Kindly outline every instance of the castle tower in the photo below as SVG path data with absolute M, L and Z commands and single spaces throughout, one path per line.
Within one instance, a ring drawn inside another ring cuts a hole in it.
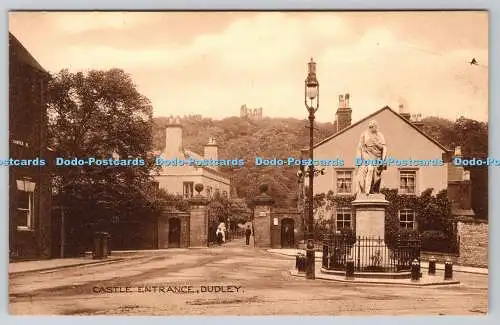
M 243 104 L 240 108 L 240 117 L 245 117 L 247 116 L 247 112 L 248 110 L 246 106 L 246 104 Z

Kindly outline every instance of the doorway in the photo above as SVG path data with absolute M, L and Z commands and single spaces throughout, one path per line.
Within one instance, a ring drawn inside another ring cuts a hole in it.
M 284 248 L 295 248 L 294 227 L 294 219 L 290 218 L 286 218 L 282 220 L 281 225 L 281 247 Z
M 181 239 L 181 222 L 179 218 L 170 218 L 168 224 L 169 224 L 168 239 L 168 247 L 171 248 L 178 248 L 180 247 Z

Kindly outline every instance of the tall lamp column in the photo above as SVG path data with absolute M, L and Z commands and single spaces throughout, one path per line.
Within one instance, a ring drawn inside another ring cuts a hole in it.
M 308 213 L 308 226 L 306 252 L 306 279 L 315 279 L 315 253 L 314 236 L 313 197 L 314 193 L 313 188 L 315 172 L 313 163 L 313 148 L 314 124 L 315 114 L 319 107 L 319 83 L 316 76 L 316 64 L 312 58 L 308 64 L 308 74 L 305 83 L 305 105 L 308 111 L 309 127 L 309 152 L 310 164 L 307 170 L 307 175 L 309 180 L 307 198 L 308 196 L 308 205 L 307 209 Z

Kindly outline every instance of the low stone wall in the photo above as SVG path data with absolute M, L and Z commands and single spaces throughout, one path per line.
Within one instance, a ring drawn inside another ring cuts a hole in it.
M 422 253 L 422 260 L 428 260 L 431 255 L 435 257 L 437 261 L 443 263 L 448 258 L 450 258 L 454 264 L 467 266 L 484 267 L 488 267 L 488 224 L 484 222 L 478 222 L 469 221 L 465 222 L 459 222 L 460 248 L 460 256 L 451 256 L 443 254 L 431 253 Z
M 459 222 L 460 246 L 460 264 L 487 267 L 488 265 L 488 223 L 465 223 Z

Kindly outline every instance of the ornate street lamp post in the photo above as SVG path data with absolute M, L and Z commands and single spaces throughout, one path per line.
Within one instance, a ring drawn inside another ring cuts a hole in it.
M 316 77 L 316 64 L 312 58 L 308 64 L 308 74 L 305 80 L 305 105 L 309 113 L 308 120 L 309 118 L 309 152 L 310 164 L 306 173 L 309 178 L 308 187 L 308 228 L 307 235 L 306 256 L 307 260 L 306 265 L 306 279 L 315 279 L 315 257 L 314 236 L 313 213 L 313 185 L 315 173 L 313 162 L 313 137 L 315 113 L 319 107 L 319 83 Z

